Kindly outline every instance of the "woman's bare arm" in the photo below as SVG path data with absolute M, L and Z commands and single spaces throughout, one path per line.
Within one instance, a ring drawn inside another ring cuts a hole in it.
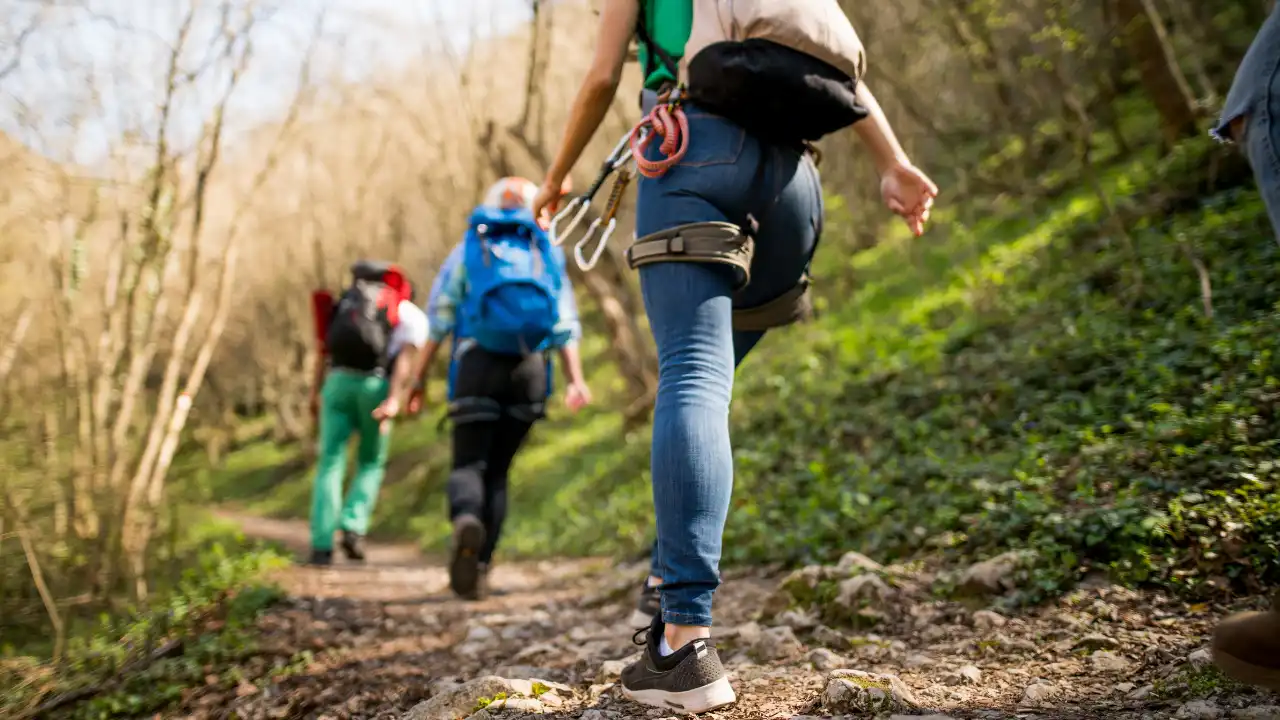
M 856 91 L 856 97 L 859 104 L 868 111 L 868 116 L 864 120 L 853 125 L 856 133 L 872 155 L 878 173 L 882 175 L 890 168 L 898 164 L 910 164 L 906 152 L 902 147 L 880 105 L 865 83 L 859 81 Z
M 546 175 L 544 186 L 558 190 L 601 124 L 617 91 L 630 42 L 634 34 L 639 14 L 639 0 L 606 0 L 599 23 L 593 60 L 574 100 L 565 132 L 554 160 Z

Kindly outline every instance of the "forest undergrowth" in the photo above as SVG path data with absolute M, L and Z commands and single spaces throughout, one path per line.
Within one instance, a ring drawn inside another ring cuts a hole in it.
M 1025 601 L 1039 600 L 1092 571 L 1105 571 L 1121 582 L 1160 584 L 1191 595 L 1255 590 L 1280 579 L 1280 498 L 1275 491 L 1278 427 L 1274 348 L 1280 247 L 1272 240 L 1263 206 L 1227 149 L 1197 138 L 1161 158 L 1149 153 L 1101 168 L 1099 183 L 1115 203 L 1101 203 L 1097 189 L 1075 184 L 1046 198 L 985 197 L 944 202 L 931 232 L 917 241 L 900 234 L 852 257 L 818 251 L 819 321 L 768 337 L 738 372 L 732 416 L 736 485 L 725 545 L 726 562 L 799 564 L 830 560 L 854 549 L 886 562 L 925 555 L 967 561 L 1014 549 L 1035 549 Z M 574 418 L 562 413 L 543 425 L 514 468 L 506 557 L 643 552 L 652 535 L 647 430 L 625 431 L 616 415 L 592 411 Z M 427 548 L 442 548 L 447 535 L 442 496 L 449 454 L 433 413 L 398 429 L 374 537 L 420 539 Z M 258 445 L 233 453 L 222 468 L 191 475 L 189 494 L 280 517 L 305 517 L 310 488 L 307 468 L 285 449 Z M 844 233 L 856 222 L 837 200 L 829 204 L 827 235 Z M 601 338 L 587 338 L 585 355 L 599 357 Z M 594 381 L 608 390 L 611 378 L 601 362 Z

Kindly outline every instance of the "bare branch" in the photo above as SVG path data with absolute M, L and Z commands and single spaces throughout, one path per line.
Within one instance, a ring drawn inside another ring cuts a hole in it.
M 34 583 L 54 630 L 54 646 L 52 659 L 56 663 L 60 661 L 65 643 L 65 631 L 62 617 L 47 584 L 37 555 L 26 525 L 24 513 L 11 493 L 7 489 L 2 492 L 5 505 L 13 522 Z
M 5 345 L 0 350 L 0 382 L 4 381 L 11 371 L 17 356 L 19 348 L 29 329 L 34 318 L 37 306 L 29 301 L 23 301 L 19 315 L 10 332 L 9 338 Z
M 38 13 L 26 27 L 22 29 L 14 40 L 12 46 L 12 57 L 2 65 L 0 65 L 0 81 L 17 70 L 20 65 L 25 45 L 27 41 L 35 32 L 39 26 L 40 18 Z

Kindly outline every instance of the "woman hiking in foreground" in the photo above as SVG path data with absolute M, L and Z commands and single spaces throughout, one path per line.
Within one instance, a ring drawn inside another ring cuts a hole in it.
M 639 269 L 642 294 L 659 355 L 660 379 L 654 415 L 651 463 L 657 531 L 652 577 L 645 590 L 660 586 L 661 611 L 652 618 L 642 659 L 622 673 L 624 693 L 638 702 L 697 713 L 736 701 L 710 637 L 712 597 L 718 585 L 722 538 L 733 478 L 728 419 L 734 368 L 770 328 L 791 324 L 809 314 L 807 271 L 822 227 L 823 194 L 809 141 L 852 124 L 879 171 L 882 200 L 921 235 L 938 189 L 909 161 L 870 90 L 862 81 L 862 46 L 834 0 L 605 0 L 593 60 L 575 100 L 561 145 L 532 206 L 545 224 L 566 177 L 599 126 L 617 90 L 630 41 L 638 35 L 647 91 L 664 95 L 654 119 L 668 131 L 664 149 L 633 144 L 643 177 L 638 187 L 636 243 L 628 252 L 629 263 Z

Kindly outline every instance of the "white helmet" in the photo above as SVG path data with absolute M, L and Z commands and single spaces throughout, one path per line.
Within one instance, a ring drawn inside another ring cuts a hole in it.
M 528 179 L 517 177 L 506 177 L 497 181 L 486 191 L 481 205 L 487 208 L 509 210 L 522 208 L 530 210 L 538 190 L 538 186 Z

